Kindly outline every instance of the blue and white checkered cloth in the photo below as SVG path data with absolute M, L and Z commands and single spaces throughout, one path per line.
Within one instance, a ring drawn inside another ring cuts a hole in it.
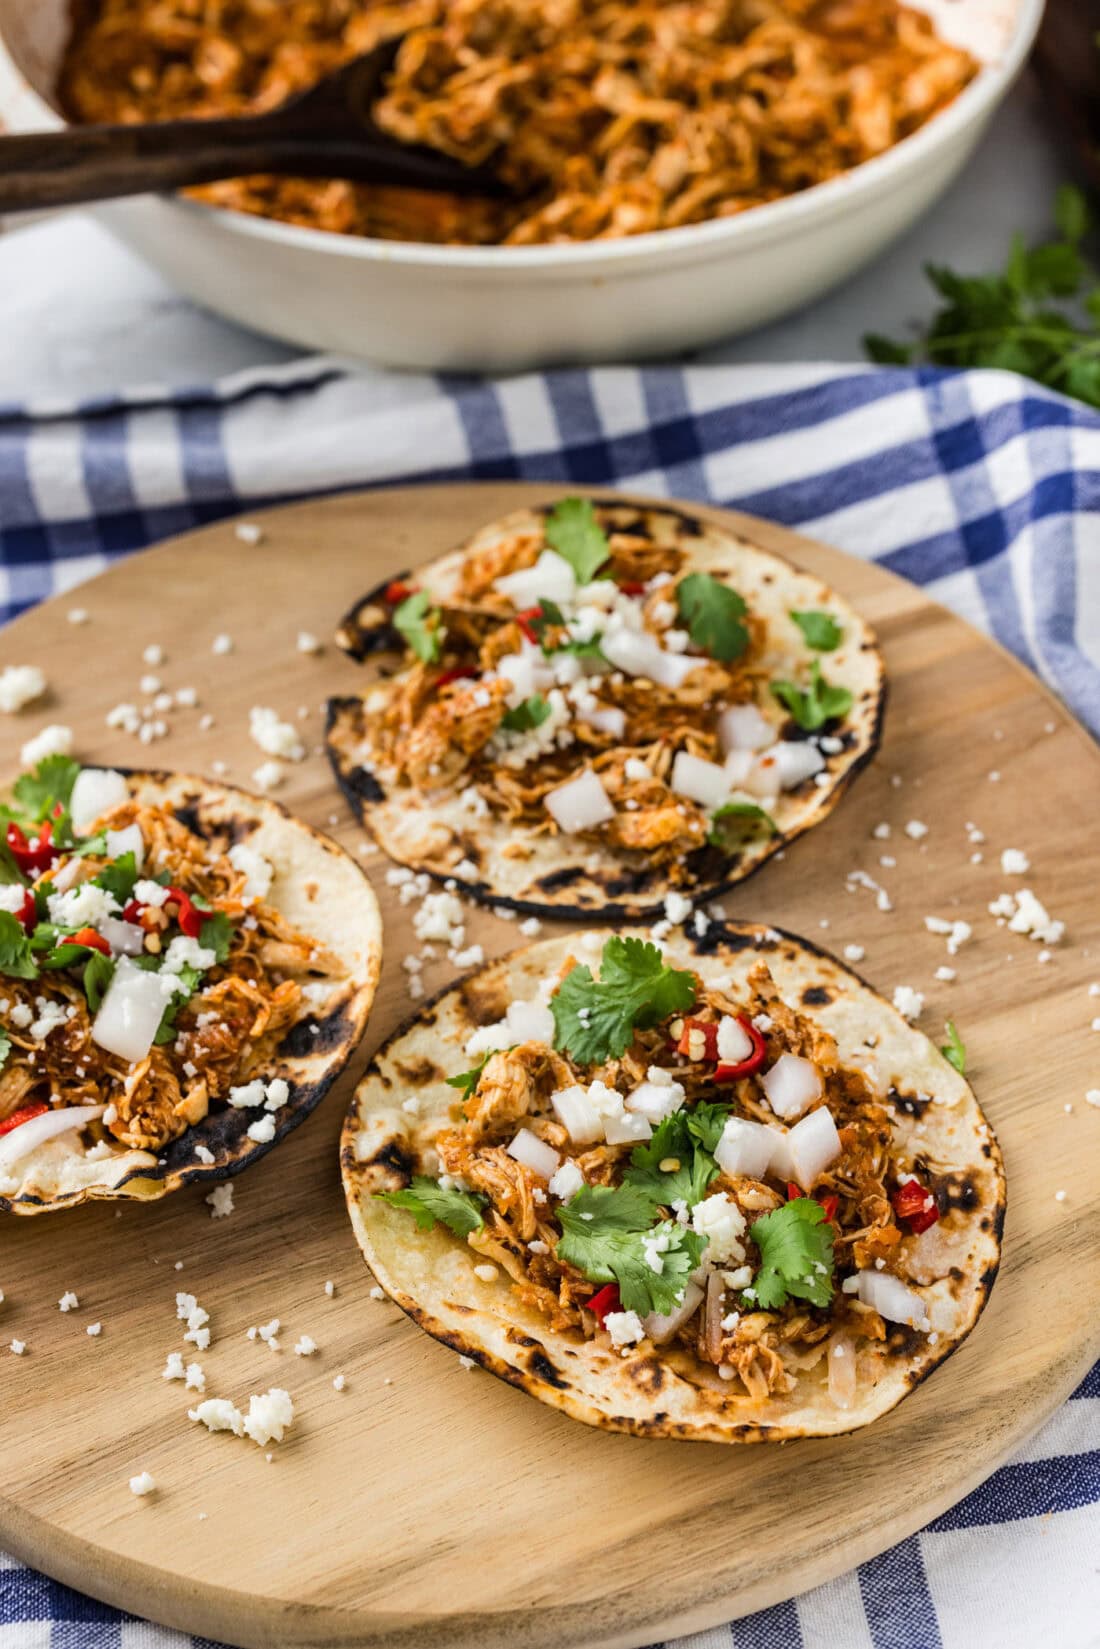
M 363 486 L 449 479 L 520 479 L 621 487 L 736 506 L 800 529 L 902 573 L 1004 644 L 1053 687 L 1093 732 L 1100 735 L 1100 415 L 1005 373 L 954 374 L 820 366 L 617 369 L 524 376 L 504 381 L 358 375 L 335 360 L 312 360 L 186 392 L 145 391 L 73 405 L 0 406 L 0 620 L 80 582 L 129 552 L 211 520 L 303 495 Z M 681 1641 L 674 1649 L 1025 1649 L 1050 1642 L 1066 1649 L 1100 1646 L 1100 1364 L 1057 1416 L 988 1482 L 919 1534 L 831 1584 L 741 1621 Z M 193 1640 L 119 1615 L 0 1557 L 0 1649 L 192 1649 Z

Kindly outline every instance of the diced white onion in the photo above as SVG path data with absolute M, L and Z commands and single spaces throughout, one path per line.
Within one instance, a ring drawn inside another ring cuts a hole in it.
M 696 1311 L 703 1298 L 703 1289 L 693 1282 L 686 1285 L 683 1301 L 673 1312 L 668 1314 L 651 1313 L 642 1320 L 648 1336 L 656 1346 L 665 1343 L 673 1337 L 679 1329 Z
M 775 742 L 775 730 L 755 704 L 736 705 L 722 712 L 718 719 L 717 728 L 719 740 L 723 751 L 755 751 L 766 748 Z
M 97 818 L 128 800 L 129 790 L 125 779 L 118 771 L 93 768 L 82 768 L 74 783 L 70 800 L 70 811 L 74 828 L 79 833 L 84 833 Z
M 604 1117 L 603 1121 L 605 1138 L 608 1144 L 620 1144 L 644 1142 L 650 1139 L 653 1131 L 649 1122 L 642 1115 L 624 1110 L 621 1115 Z
M 788 1142 L 790 1134 L 774 1128 L 775 1139 L 770 1166 L 770 1172 L 786 1184 L 795 1179 L 793 1164 Z
M 772 800 L 778 795 L 780 787 L 780 776 L 778 764 L 773 747 L 755 758 L 752 766 L 742 782 L 743 789 L 759 799 Z
M 137 924 L 124 921 L 116 917 L 102 917 L 97 924 L 97 931 L 107 941 L 115 955 L 137 956 L 143 953 L 145 938 L 145 930 Z
M 677 1082 L 659 1084 L 647 1081 L 639 1085 L 624 1101 L 624 1107 L 655 1126 L 682 1107 L 685 1095 L 683 1087 Z
M 536 1002 L 515 1001 L 509 1005 L 506 1015 L 507 1030 L 517 1043 L 533 1041 L 552 1045 L 555 1033 L 555 1024 L 552 1011 L 547 1005 Z
M 737 1065 L 748 1059 L 754 1048 L 752 1038 L 738 1019 L 731 1015 L 723 1015 L 719 1020 L 716 1039 L 716 1048 L 719 1062 L 726 1065 Z
M 551 1096 L 551 1104 L 559 1120 L 566 1129 L 573 1143 L 579 1145 L 593 1144 L 604 1139 L 603 1121 L 583 1087 L 576 1085 L 554 1092 Z
M 725 757 L 724 768 L 729 790 L 741 789 L 753 769 L 755 760 L 754 752 L 747 750 L 733 750 Z
M 780 787 L 785 790 L 794 788 L 823 770 L 826 764 L 824 757 L 816 745 L 808 741 L 779 742 L 770 754 L 774 757 L 778 773 Z
M 561 1163 L 560 1154 L 528 1129 L 521 1129 L 506 1149 L 509 1155 L 548 1182 Z
M 785 1139 L 791 1170 L 790 1177 L 808 1194 L 827 1167 L 841 1155 L 841 1144 L 832 1115 L 827 1106 L 823 1106 L 807 1115 L 790 1130 Z
M 495 667 L 497 675 L 510 683 L 509 703 L 513 707 L 534 695 L 537 689 L 547 685 L 552 678 L 548 671 L 539 669 L 533 652 L 529 653 L 509 654 L 501 658 Z
M 571 565 L 554 551 L 545 549 L 540 555 L 534 566 L 496 578 L 493 586 L 510 599 L 516 608 L 522 610 L 535 605 L 544 599 L 559 605 L 571 603 L 576 593 L 576 579 Z
M 775 1129 L 767 1125 L 739 1117 L 729 1117 L 715 1150 L 715 1158 L 723 1172 L 732 1177 L 743 1176 L 762 1180 L 772 1163 L 778 1142 L 783 1138 Z
M 585 769 L 581 774 L 548 792 L 544 799 L 546 808 L 564 833 L 571 834 L 595 828 L 615 817 L 615 810 L 599 777 L 590 769 Z
M 665 687 L 678 688 L 692 671 L 699 667 L 699 660 L 686 655 L 666 652 L 650 633 L 625 630 L 612 631 L 609 627 L 601 639 L 601 649 L 608 662 L 628 675 L 646 677 Z
M 711 810 L 718 808 L 728 799 L 731 787 L 728 775 L 722 766 L 695 756 L 685 751 L 679 751 L 675 757 L 671 773 L 670 786 L 673 792 L 695 801 Z
M 132 1064 L 144 1059 L 153 1043 L 172 989 L 172 978 L 139 969 L 126 957 L 121 957 L 91 1029 L 92 1040 L 105 1049 Z
M 40 1145 L 69 1132 L 81 1128 L 103 1115 L 106 1107 L 102 1105 L 72 1107 L 48 1111 L 21 1124 L 0 1138 L 0 1171 L 6 1171 Z
M 905 1324 L 922 1330 L 928 1328 L 929 1320 L 925 1300 L 890 1273 L 869 1270 L 858 1273 L 858 1297 L 887 1321 Z
M 786 1121 L 799 1116 L 822 1094 L 822 1080 L 817 1067 L 810 1060 L 785 1052 L 761 1078 L 761 1083 L 772 1111 Z
M 133 852 L 139 872 L 144 864 L 145 846 L 140 827 L 136 823 L 130 825 L 119 831 L 107 831 L 106 836 L 107 851 L 110 857 L 116 859 L 129 852 Z
M 625 712 L 617 707 L 610 706 L 584 712 L 579 717 L 597 731 L 603 732 L 614 738 L 621 738 L 625 731 Z
M 830 1343 L 828 1355 L 828 1393 L 834 1405 L 845 1410 L 850 1409 L 855 1399 L 857 1386 L 856 1375 L 856 1351 L 854 1339 L 847 1334 L 841 1332 L 834 1335 Z

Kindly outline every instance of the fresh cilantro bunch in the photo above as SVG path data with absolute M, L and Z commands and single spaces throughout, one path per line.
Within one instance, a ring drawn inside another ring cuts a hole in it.
M 620 1057 L 632 1041 L 635 1028 L 645 1028 L 690 1008 L 696 999 L 695 974 L 666 966 L 657 945 L 635 938 L 612 937 L 604 946 L 597 981 L 586 964 L 575 965 L 550 1001 L 555 1023 L 555 1047 L 570 1054 L 579 1064 L 600 1064 L 608 1059 Z
M 379 1200 L 413 1213 L 419 1230 L 430 1231 L 437 1222 L 445 1225 L 457 1236 L 464 1238 L 484 1225 L 481 1210 L 488 1200 L 479 1194 L 444 1188 L 430 1177 L 417 1175 L 413 1177 L 409 1186 L 396 1192 L 376 1193 Z
M 545 529 L 545 537 L 550 547 L 572 567 L 578 583 L 583 585 L 592 581 L 598 571 L 610 557 L 610 545 L 606 534 L 600 526 L 591 500 L 572 497 L 561 500 L 549 514 Z
M 822 675 L 820 665 L 816 659 L 812 663 L 809 685 L 804 689 L 789 681 L 776 681 L 771 684 L 771 691 L 774 697 L 782 703 L 794 721 L 805 731 L 819 731 L 828 721 L 845 716 L 854 702 L 849 689 L 829 684 Z
M 563 1235 L 557 1246 L 557 1258 L 577 1268 L 594 1283 L 617 1283 L 622 1307 L 643 1317 L 652 1312 L 668 1314 L 680 1303 L 692 1272 L 700 1265 L 706 1238 L 670 1220 L 653 1226 L 653 1202 L 640 1186 L 625 1184 L 619 1187 L 585 1186 L 557 1212 Z M 661 1269 L 655 1272 L 647 1256 L 646 1243 L 656 1240 L 668 1243 L 658 1255 Z
M 695 645 L 712 657 L 726 663 L 732 662 L 743 654 L 749 642 L 749 632 L 744 622 L 748 609 L 742 597 L 725 583 L 705 573 L 692 573 L 683 578 L 677 586 L 676 597 L 679 614 Z
M 750 1236 L 760 1250 L 761 1264 L 750 1289 L 744 1291 L 743 1298 L 750 1305 L 768 1310 L 781 1308 L 791 1298 L 801 1299 L 819 1307 L 827 1307 L 834 1293 L 833 1227 L 826 1219 L 822 1206 L 811 1197 L 797 1197 L 754 1222 L 750 1229 Z
M 1018 234 L 1013 240 L 1005 268 L 999 273 L 968 277 L 941 266 L 926 266 L 927 276 L 944 303 L 920 338 L 910 345 L 874 334 L 865 337 L 864 346 L 871 359 L 883 364 L 910 364 L 921 361 L 943 366 L 1010 369 L 1094 406 L 1100 406 L 1100 286 L 1096 271 L 1082 254 L 1081 243 L 1093 225 L 1087 202 L 1079 189 L 1065 184 L 1057 193 L 1054 214 L 1060 238 L 1030 249 Z

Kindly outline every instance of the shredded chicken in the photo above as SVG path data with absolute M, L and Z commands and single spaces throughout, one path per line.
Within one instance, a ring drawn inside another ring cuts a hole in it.
M 523 244 L 614 238 L 729 216 L 830 179 L 891 147 L 950 103 L 977 71 L 973 58 L 942 41 L 926 15 L 894 0 L 324 0 L 73 0 L 73 28 L 59 84 L 64 108 L 77 121 L 130 121 L 268 111 L 353 56 L 405 36 L 375 116 L 400 141 L 427 144 L 470 164 L 493 161 L 522 194 L 514 203 L 494 203 L 322 180 L 258 177 L 216 184 L 199 193 L 217 204 L 336 232 L 420 241 Z

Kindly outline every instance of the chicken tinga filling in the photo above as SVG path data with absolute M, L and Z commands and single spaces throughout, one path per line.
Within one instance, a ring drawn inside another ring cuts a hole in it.
M 759 1400 L 793 1391 L 799 1373 L 827 1360 L 828 1391 L 839 1407 L 852 1404 L 860 1378 L 873 1379 L 877 1360 L 862 1353 L 891 1339 L 936 1334 L 937 1306 L 907 1280 L 904 1249 L 939 1221 L 961 1218 L 938 1193 L 935 1165 L 894 1135 L 892 1108 L 877 1096 L 867 1072 L 840 1059 L 834 1037 L 781 998 L 765 961 L 756 962 L 737 997 L 671 964 L 652 943 L 615 936 L 604 944 L 598 975 L 571 956 L 535 1000 L 511 1002 L 502 1021 L 474 1031 L 465 1048 L 473 1068 L 446 1080 L 461 1093 L 451 1125 L 436 1135 L 406 1188 L 379 1194 L 429 1228 L 438 1220 L 478 1254 L 486 1280 L 504 1271 L 523 1304 L 543 1314 L 552 1330 L 599 1338 L 628 1356 L 648 1342 L 694 1379 Z
M 214 843 L 193 831 L 171 808 L 135 801 L 124 776 L 55 756 L 19 779 L 0 820 L 0 1187 L 20 1158 L 47 1141 L 72 1134 L 75 1149 L 107 1156 L 117 1146 L 156 1153 L 217 1109 L 230 1105 L 256 1109 L 249 1135 L 261 1144 L 275 1137 L 276 1114 L 290 1098 L 288 1083 L 251 1077 L 319 990 L 327 992 L 344 973 L 342 962 L 288 923 L 266 900 L 274 875 L 272 864 L 245 841 Z
M 811 785 L 844 748 L 844 722 L 853 704 L 852 691 L 825 678 L 821 658 L 842 644 L 844 626 L 825 609 L 787 613 L 780 647 L 768 624 L 727 580 L 690 568 L 689 550 L 630 528 L 623 511 L 568 497 L 530 527 L 471 549 L 445 597 L 399 581 L 383 592 L 391 626 L 408 649 L 401 673 L 366 694 L 361 729 L 373 768 L 387 780 L 425 792 L 456 793 L 473 821 L 491 815 L 547 834 L 585 838 L 625 857 L 676 868 L 709 846 L 729 851 L 777 830 L 770 811 L 779 796 Z

